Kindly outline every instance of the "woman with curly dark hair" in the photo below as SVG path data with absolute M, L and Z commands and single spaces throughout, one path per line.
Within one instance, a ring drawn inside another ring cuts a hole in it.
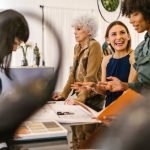
M 146 31 L 145 37 L 143 41 L 139 44 L 135 50 L 135 62 L 134 66 L 136 70 L 138 73 L 138 79 L 136 83 L 126 83 L 122 82 L 118 79 L 114 77 L 109 77 L 108 79 L 112 81 L 105 83 L 108 90 L 115 91 L 124 91 L 130 88 L 135 89 L 133 90 L 144 92 L 149 90 L 150 88 L 150 44 L 150 10 L 149 8 L 150 4 L 150 0 L 123 0 L 121 8 L 122 10 L 122 14 L 123 16 L 127 16 L 130 20 L 130 22 L 138 33 L 142 33 L 142 32 Z

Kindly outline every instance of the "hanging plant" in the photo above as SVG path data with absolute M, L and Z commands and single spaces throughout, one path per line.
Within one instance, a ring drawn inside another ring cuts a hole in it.
M 109 23 L 115 20 L 118 20 L 121 14 L 121 8 L 120 10 L 121 0 L 97 0 L 97 2 L 98 10 L 100 14 L 104 21 L 107 21 L 105 22 Z M 115 11 L 114 15 L 112 15 L 112 19 L 111 20 L 107 19 L 107 17 L 109 14 L 114 12 Z M 102 11 L 101 8 L 104 7 L 104 8 Z M 106 14 L 108 15 L 105 15 Z
M 103 6 L 107 11 L 112 12 L 116 10 L 118 8 L 119 4 L 119 0 L 101 0 L 101 2 Z

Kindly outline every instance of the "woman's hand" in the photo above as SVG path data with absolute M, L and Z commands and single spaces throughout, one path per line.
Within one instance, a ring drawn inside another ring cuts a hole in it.
M 99 83 L 97 84 L 93 82 L 81 82 L 83 83 L 79 82 L 75 82 L 77 83 L 72 84 L 71 88 L 75 90 L 77 91 L 75 92 L 79 92 L 78 93 L 82 91 L 93 91 L 99 94 L 100 94 L 104 95 L 106 90 L 105 87 L 105 85 L 101 85 L 101 82 L 97 82 Z
M 76 105 L 77 104 L 75 99 L 68 98 L 65 100 L 65 104 L 72 105 Z
M 111 77 L 107 77 L 107 79 L 110 81 L 106 82 L 101 82 L 101 85 L 105 86 L 105 89 L 110 91 L 113 92 L 124 91 L 128 89 L 128 84 L 123 82 L 117 78 L 115 77 L 109 76 Z
M 110 126 L 113 121 L 116 120 L 117 116 L 113 115 L 114 116 L 104 116 L 102 120 L 101 120 L 106 126 Z
M 57 93 L 54 93 L 52 97 L 53 100 L 64 100 L 64 98 Z
M 96 84 L 97 83 L 91 82 L 75 82 L 75 83 L 71 85 L 72 90 L 73 89 L 78 93 L 82 92 L 83 91 L 91 91 L 92 89 Z
M 73 84 L 71 84 L 71 89 L 75 90 L 76 93 L 80 93 L 82 91 L 87 90 L 83 87 L 83 83 L 81 82 L 76 82 Z
M 92 87 L 92 91 L 93 91 L 99 94 L 104 95 L 105 95 L 105 91 L 106 91 L 105 85 L 101 84 L 101 82 L 97 82 L 99 83 L 94 85 L 96 86 Z

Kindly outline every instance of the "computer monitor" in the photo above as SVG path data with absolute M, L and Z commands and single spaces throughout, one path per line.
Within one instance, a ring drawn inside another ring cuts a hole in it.
M 47 76 L 51 77 L 52 76 L 54 72 L 54 68 L 52 67 L 33 67 L 35 68 L 31 67 L 12 67 L 14 68 L 10 68 L 10 75 L 11 73 L 12 80 L 11 80 L 2 72 L 0 72 L 0 76 L 2 83 L 2 93 L 5 93 L 11 91 L 14 87 L 18 85 L 22 85 L 28 82 L 34 80 L 32 79 L 47 77 Z

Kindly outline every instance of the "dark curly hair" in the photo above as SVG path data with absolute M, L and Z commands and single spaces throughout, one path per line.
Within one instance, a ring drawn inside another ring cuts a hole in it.
M 125 16 L 130 17 L 131 13 L 135 12 L 137 11 L 142 13 L 145 20 L 146 21 L 150 24 L 150 0 L 123 0 L 122 3 L 121 7 L 122 15 Z

